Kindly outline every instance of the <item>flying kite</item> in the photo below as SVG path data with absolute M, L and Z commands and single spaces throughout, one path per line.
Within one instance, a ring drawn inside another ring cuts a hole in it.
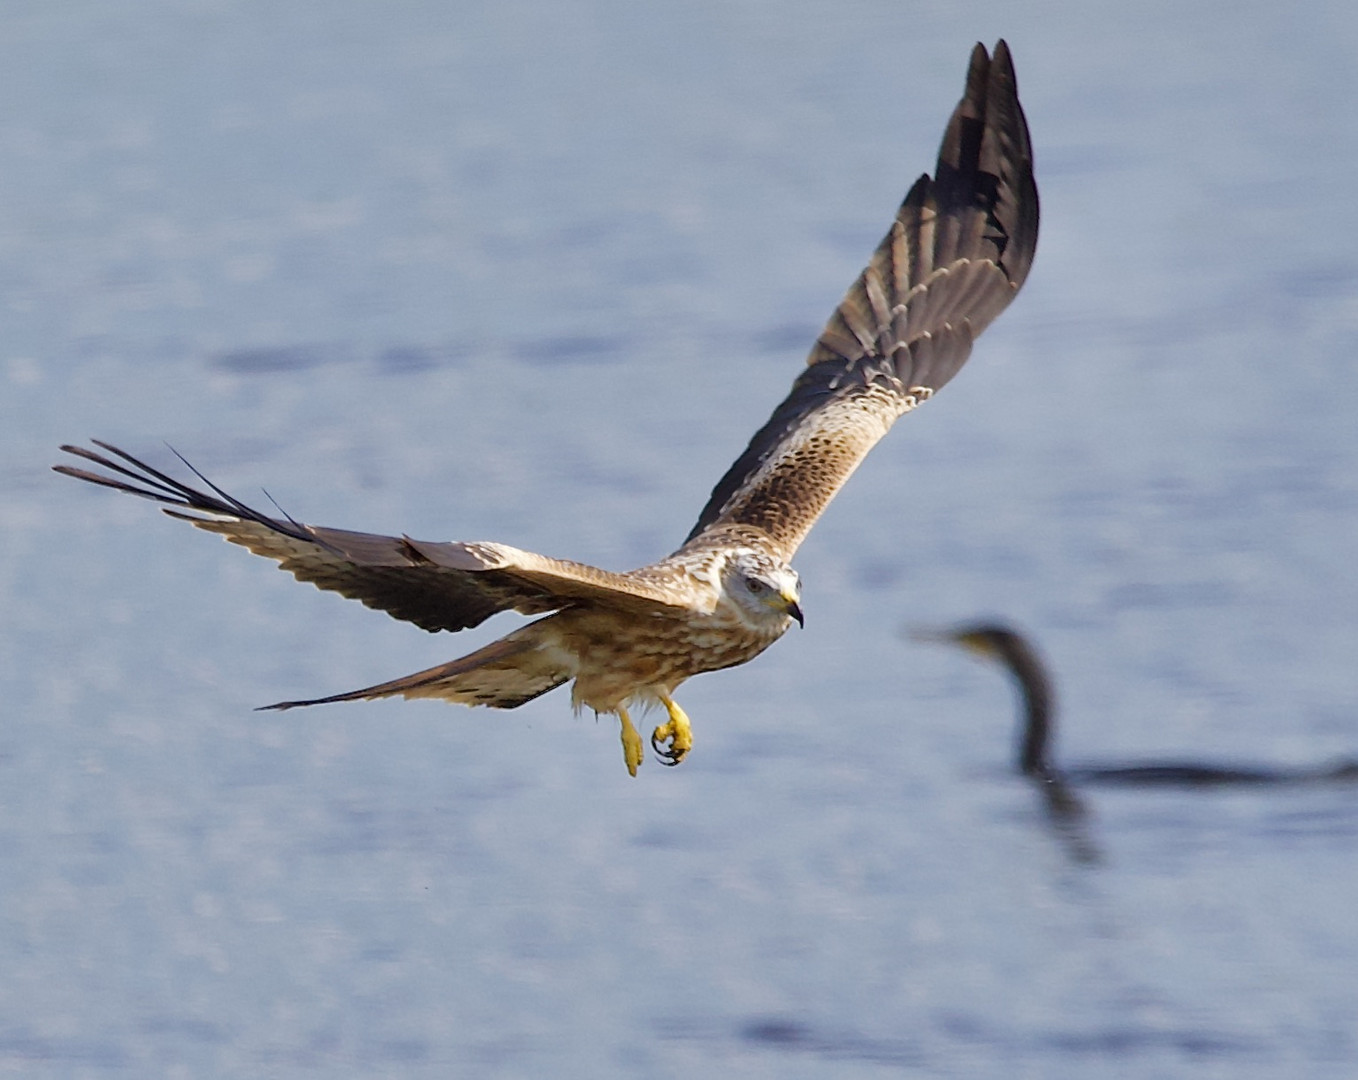
M 676 552 L 646 566 L 620 574 L 491 542 L 431 542 L 312 526 L 262 513 L 229 496 L 181 458 L 207 490 L 189 485 L 104 442 L 94 442 L 103 452 L 67 445 L 62 450 L 98 465 L 104 472 L 58 464 L 63 474 L 165 503 L 165 512 L 275 561 L 298 578 L 432 631 L 467 629 L 504 610 L 541 617 L 469 655 L 412 675 L 345 693 L 266 706 L 272 709 L 395 696 L 513 709 L 573 679 L 572 705 L 619 717 L 625 764 L 634 776 L 645 755 L 630 710 L 662 705 L 669 717 L 650 737 L 660 761 L 678 765 L 692 748 L 691 723 L 672 695 L 686 678 L 750 661 L 803 619 L 799 579 L 789 561 L 831 499 L 893 422 L 941 390 L 967 360 L 975 338 L 1007 306 L 1024 282 L 1035 254 L 1039 214 L 1030 143 L 1008 47 L 1000 40 L 992 58 L 980 43 L 972 51 L 965 92 L 946 128 L 933 178 L 924 174 L 912 186 L 884 239 L 827 324 L 788 395 L 715 487 L 690 534 Z

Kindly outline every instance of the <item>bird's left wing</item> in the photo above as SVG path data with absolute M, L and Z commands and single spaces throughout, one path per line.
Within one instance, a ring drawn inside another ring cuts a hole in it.
M 513 610 L 526 614 L 540 614 L 586 603 L 644 614 L 683 607 L 683 598 L 660 581 L 550 558 L 494 542 L 432 542 L 306 525 L 289 518 L 271 518 L 224 493 L 184 461 L 211 493 L 187 485 L 111 445 L 94 440 L 109 456 L 81 447 L 65 445 L 62 450 L 100 466 L 105 473 L 66 465 L 53 466 L 60 473 L 166 504 L 165 512 L 273 560 L 300 580 L 343 595 L 431 631 L 454 631 L 476 626 L 496 612 Z
M 824 329 L 791 391 L 716 487 L 687 540 L 692 543 L 712 528 L 729 525 L 752 525 L 770 535 L 780 555 L 788 560 L 841 485 L 896 419 L 939 390 L 963 365 L 976 337 L 1009 303 L 1027 276 L 1036 248 L 1039 214 L 1030 143 L 1008 47 L 1000 41 L 992 58 L 979 43 L 972 53 L 965 94 L 952 115 L 941 146 L 934 177 L 921 176 L 908 193 L 887 235 Z

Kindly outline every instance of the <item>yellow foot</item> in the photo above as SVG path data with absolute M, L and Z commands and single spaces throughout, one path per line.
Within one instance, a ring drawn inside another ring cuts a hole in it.
M 652 746 L 662 763 L 668 766 L 678 765 L 691 749 L 693 744 L 690 720 L 682 709 L 667 695 L 662 698 L 670 718 L 668 722 L 656 728 L 651 737 Z
M 621 740 L 623 747 L 625 763 L 630 775 L 635 777 L 644 757 L 643 745 L 639 734 L 633 725 L 626 711 L 620 708 L 618 712 L 621 723 Z

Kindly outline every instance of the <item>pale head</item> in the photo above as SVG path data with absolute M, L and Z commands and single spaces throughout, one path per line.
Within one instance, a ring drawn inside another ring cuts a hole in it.
M 792 619 L 802 626 L 803 617 L 799 604 L 801 585 L 798 574 L 789 566 L 761 552 L 747 548 L 737 548 L 727 555 L 721 571 L 721 586 L 723 595 L 751 626 L 782 633 Z

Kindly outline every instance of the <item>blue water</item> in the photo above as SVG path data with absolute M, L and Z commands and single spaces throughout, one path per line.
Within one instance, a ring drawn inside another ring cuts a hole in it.
M 1358 789 L 1087 793 L 1099 862 L 1076 861 L 1010 767 L 1010 693 L 999 674 L 904 638 L 903 628 L 1002 614 L 1034 631 L 1060 674 L 1065 758 L 1183 757 L 1300 765 L 1358 753 L 1358 269 L 1349 220 L 1358 153 L 1352 5 L 883 3 L 134 3 L 71 2 L 0 10 L 0 1070 L 35 1076 L 1096 1077 L 1350 1077 L 1358 1067 Z M 675 548 L 718 477 L 787 388 L 815 334 L 935 150 L 974 40 L 1010 40 L 1035 141 L 1045 220 L 1034 274 L 960 377 L 877 448 L 799 553 L 808 623 L 752 664 L 683 687 L 698 744 L 682 768 L 623 771 L 614 723 L 574 717 L 560 692 L 507 714 L 390 702 L 261 715 L 255 705 L 361 686 L 449 659 L 514 624 L 437 638 L 311 588 L 142 504 L 53 476 L 56 444 L 98 436 L 168 464 L 167 441 L 243 498 L 266 489 L 301 521 L 434 538 L 486 538 L 623 569 Z

